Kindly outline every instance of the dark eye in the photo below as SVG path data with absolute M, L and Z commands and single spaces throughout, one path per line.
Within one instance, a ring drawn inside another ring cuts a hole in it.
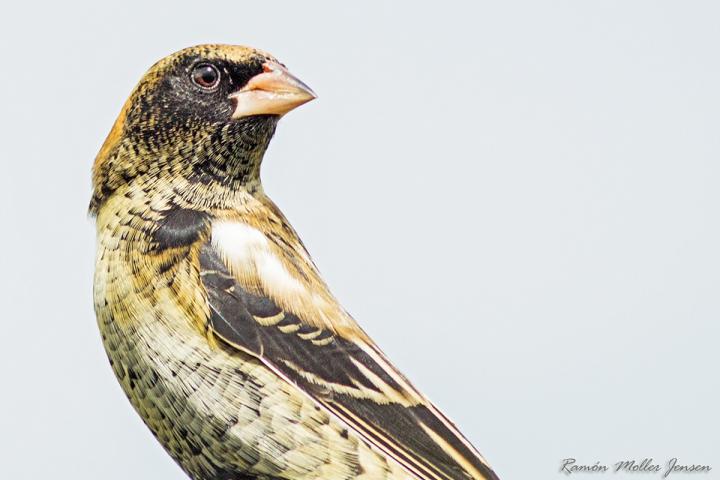
M 191 76 L 193 82 L 204 89 L 212 89 L 217 86 L 220 80 L 220 73 L 214 65 L 210 64 L 201 64 L 194 67 Z

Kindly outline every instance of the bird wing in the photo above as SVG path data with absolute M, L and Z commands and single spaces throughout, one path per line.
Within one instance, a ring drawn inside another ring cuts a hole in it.
M 481 456 L 446 417 L 419 393 L 387 360 L 381 351 L 370 340 L 350 339 L 329 328 L 319 327 L 285 308 L 265 294 L 243 287 L 226 256 L 210 241 L 201 247 L 199 258 L 202 283 L 207 292 L 209 308 L 208 330 L 226 344 L 257 357 L 269 368 L 309 396 L 371 444 L 402 465 L 420 480 L 492 479 L 498 478 Z

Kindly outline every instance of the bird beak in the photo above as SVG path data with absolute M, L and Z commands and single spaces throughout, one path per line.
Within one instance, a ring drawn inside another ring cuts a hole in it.
M 235 101 L 235 109 L 232 115 L 233 120 L 252 115 L 272 114 L 281 116 L 295 108 L 316 98 L 316 94 L 305 84 L 287 71 L 284 67 L 277 63 L 268 61 L 263 64 L 263 73 L 256 75 L 241 89 L 228 96 Z

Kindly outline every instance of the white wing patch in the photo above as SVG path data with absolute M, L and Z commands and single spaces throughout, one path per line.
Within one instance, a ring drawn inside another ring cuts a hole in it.
M 280 249 L 260 230 L 240 221 L 219 220 L 212 223 L 211 244 L 218 251 L 231 272 L 243 286 L 267 295 L 283 309 L 295 314 L 311 325 L 329 329 L 333 331 L 339 326 L 354 328 L 355 324 L 337 303 L 322 283 L 303 281 L 288 268 L 289 263 L 283 260 Z
M 239 277 L 249 279 L 255 278 L 260 281 L 260 286 L 269 293 L 272 297 L 289 299 L 305 293 L 305 288 L 285 267 L 279 258 L 275 255 L 267 238 L 262 232 L 244 223 L 229 221 L 217 221 L 212 224 L 212 245 L 221 253 L 232 272 Z

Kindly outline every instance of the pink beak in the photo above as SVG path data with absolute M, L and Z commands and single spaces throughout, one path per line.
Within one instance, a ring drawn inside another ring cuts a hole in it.
M 254 115 L 268 114 L 283 115 L 297 107 L 316 98 L 316 94 L 300 80 L 288 72 L 286 68 L 275 62 L 267 62 L 263 64 L 264 72 L 255 76 L 241 89 L 228 96 L 235 101 L 235 109 L 232 115 L 233 119 Z

